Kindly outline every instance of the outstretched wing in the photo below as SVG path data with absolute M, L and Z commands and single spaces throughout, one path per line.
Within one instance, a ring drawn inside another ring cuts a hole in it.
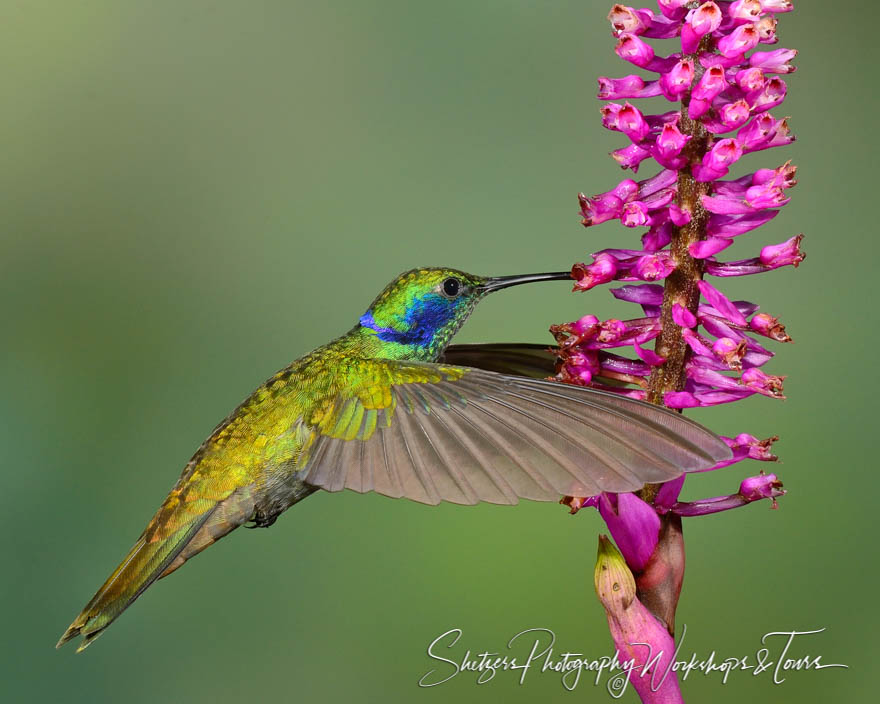
M 515 504 L 519 498 L 556 501 L 560 495 L 592 496 L 603 491 L 617 492 L 634 491 L 647 483 L 668 481 L 689 470 L 705 469 L 730 456 L 730 449 L 713 433 L 676 412 L 602 391 L 459 366 L 378 360 L 370 384 L 341 393 L 316 416 L 314 443 L 300 459 L 303 481 L 332 492 L 347 488 L 360 492 L 374 491 L 394 498 L 404 497 L 432 505 L 444 500 L 461 504 L 490 503 Z
M 537 378 L 545 378 L 555 374 L 556 355 L 545 345 L 525 343 L 473 343 L 452 345 L 446 348 L 440 362 L 470 367 L 507 374 Z

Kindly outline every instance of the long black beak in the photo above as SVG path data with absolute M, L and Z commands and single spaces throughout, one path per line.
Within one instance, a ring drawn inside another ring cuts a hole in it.
M 493 277 L 486 280 L 483 284 L 479 286 L 479 290 L 486 293 L 492 292 L 509 287 L 534 282 L 553 280 L 571 280 L 571 275 L 570 271 L 545 273 L 538 274 L 509 276 L 505 277 Z

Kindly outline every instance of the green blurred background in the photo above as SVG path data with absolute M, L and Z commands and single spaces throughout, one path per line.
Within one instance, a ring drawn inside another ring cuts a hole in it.
M 551 628 L 561 648 L 603 656 L 611 645 L 591 582 L 600 517 L 590 510 L 571 518 L 556 504 L 430 508 L 374 496 L 316 494 L 265 531 L 239 531 L 146 594 L 87 654 L 52 650 L 57 637 L 130 546 L 204 436 L 256 385 L 287 362 L 349 328 L 388 279 L 412 265 L 439 264 L 495 275 L 563 268 L 604 246 L 635 246 L 637 234 L 614 225 L 585 231 L 579 224 L 575 193 L 604 191 L 624 176 L 605 154 L 624 142 L 600 128 L 594 77 L 628 72 L 613 53 L 605 0 L 289 1 L 5 2 L 0 23 L 2 166 L 0 170 L 0 298 L 4 323 L 0 404 L 3 642 L 0 646 L 0 695 L 14 702 L 448 701 L 609 700 L 585 678 L 572 694 L 552 675 L 530 676 L 522 687 L 508 673 L 481 687 L 465 674 L 440 687 L 420 690 L 416 681 L 432 667 L 426 644 L 451 627 L 463 628 L 462 648 L 503 650 L 509 636 L 529 627 Z M 725 290 L 782 317 L 797 344 L 781 347 L 767 371 L 787 375 L 785 403 L 759 397 L 696 415 L 720 433 L 780 434 L 778 471 L 790 492 L 776 512 L 766 504 L 686 522 L 688 568 L 678 621 L 689 625 L 684 654 L 753 655 L 765 631 L 828 628 L 798 649 L 851 668 L 795 674 L 778 687 L 766 676 L 690 677 L 683 691 L 692 702 L 862 701 L 878 656 L 877 555 L 870 479 L 876 467 L 873 347 L 877 344 L 874 206 L 876 5 L 797 0 L 797 12 L 780 17 L 781 45 L 801 50 L 785 109 L 800 140 L 790 148 L 747 157 L 749 170 L 794 158 L 801 181 L 782 217 L 738 244 L 730 258 L 754 255 L 760 246 L 804 230 L 808 260 L 800 269 L 724 282 Z M 546 327 L 591 312 L 604 317 L 634 315 L 604 290 L 573 296 L 562 283 L 508 291 L 481 306 L 458 340 L 551 342 Z M 686 498 L 732 493 L 754 464 L 689 479 Z

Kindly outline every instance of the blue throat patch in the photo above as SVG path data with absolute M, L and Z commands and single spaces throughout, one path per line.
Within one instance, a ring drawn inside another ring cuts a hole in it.
M 361 326 L 375 331 L 380 340 L 387 342 L 423 347 L 430 347 L 434 339 L 435 333 L 446 325 L 456 316 L 456 305 L 436 294 L 432 293 L 416 300 L 407 310 L 402 322 L 406 329 L 402 330 L 392 327 L 380 326 L 375 320 L 372 310 L 368 310 L 359 320 Z

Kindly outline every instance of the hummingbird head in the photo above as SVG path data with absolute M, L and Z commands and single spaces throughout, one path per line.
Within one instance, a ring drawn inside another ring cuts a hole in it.
M 488 293 L 514 285 L 536 281 L 570 278 L 570 272 L 504 277 L 483 277 L 448 268 L 421 268 L 403 273 L 388 285 L 359 320 L 360 328 L 384 344 L 386 356 L 431 361 L 437 359 L 453 336 L 466 321 L 476 304 Z

